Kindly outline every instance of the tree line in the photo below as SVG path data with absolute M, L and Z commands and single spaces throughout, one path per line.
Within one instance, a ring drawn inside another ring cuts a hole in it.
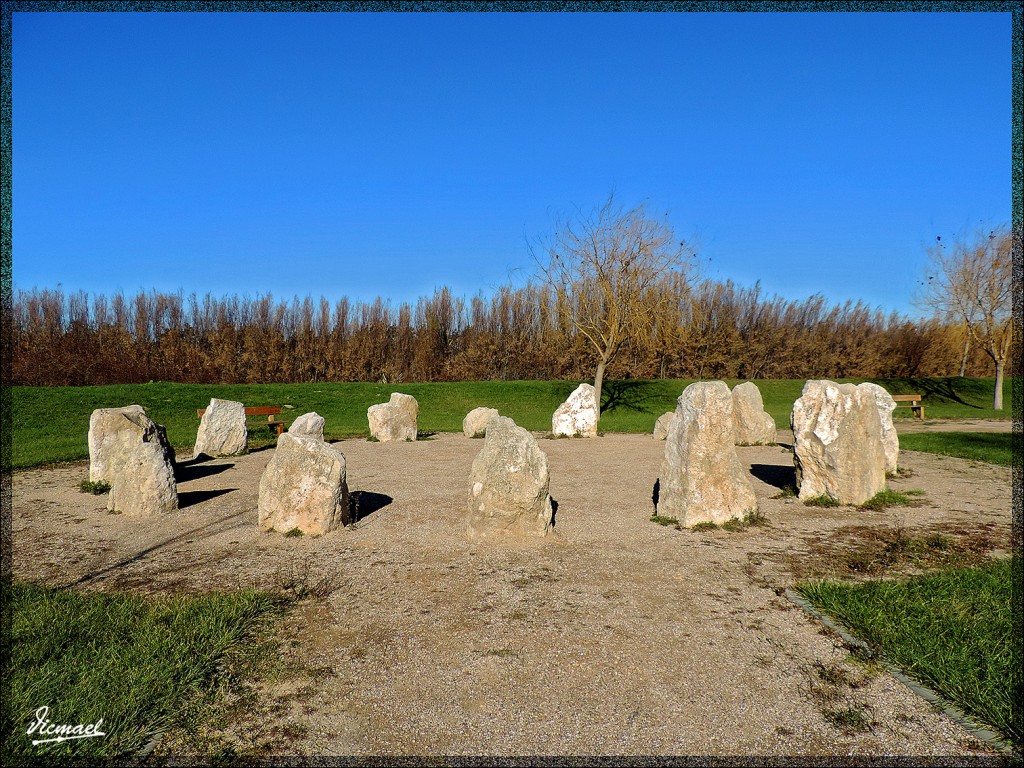
M 384 382 L 543 379 L 591 380 L 594 374 L 594 346 L 574 323 L 581 297 L 541 282 L 504 287 L 487 296 L 457 297 L 446 287 L 397 308 L 381 298 L 368 302 L 305 297 L 282 301 L 269 294 L 251 297 L 142 292 L 132 296 L 36 289 L 15 291 L 4 307 L 11 385 L 97 385 L 161 380 L 189 383 L 244 383 L 354 381 Z M 729 281 L 689 280 L 680 272 L 666 272 L 645 288 L 661 297 L 652 316 L 621 343 L 606 372 L 609 378 L 732 378 L 907 377 L 949 375 L 990 376 L 992 363 L 982 345 L 966 343 L 963 320 L 949 315 L 918 319 L 873 309 L 860 302 L 831 305 L 819 294 L 799 301 L 764 295 L 759 285 L 744 288 Z

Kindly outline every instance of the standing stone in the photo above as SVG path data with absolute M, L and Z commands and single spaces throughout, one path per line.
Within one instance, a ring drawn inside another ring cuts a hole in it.
M 899 447 L 898 435 L 892 421 L 892 414 L 896 407 L 896 402 L 884 388 L 871 382 L 858 384 L 858 388 L 868 392 L 873 396 L 878 410 L 881 423 L 881 438 L 886 460 L 886 474 L 891 475 L 896 473 L 898 465 Z
M 575 389 L 563 404 L 558 407 L 552 416 L 552 434 L 557 437 L 562 436 L 596 437 L 597 433 L 597 427 L 599 414 L 595 388 L 591 385 L 584 383 Z
M 799 498 L 805 500 L 825 495 L 843 504 L 860 505 L 884 489 L 886 460 L 881 437 L 881 422 L 873 394 L 852 384 L 839 384 L 826 380 L 810 380 L 805 383 L 801 396 L 794 404 L 791 416 L 791 424 L 794 435 L 794 459 Z
M 549 493 L 549 473 L 546 455 L 541 451 L 532 435 L 509 418 L 498 416 L 488 422 L 483 448 L 473 461 L 469 481 L 468 506 L 469 510 L 468 535 L 474 539 L 506 534 L 544 536 L 553 525 L 553 510 Z
M 320 440 L 324 440 L 324 433 L 325 419 L 314 412 L 303 414 L 296 418 L 288 429 L 288 433 L 294 436 L 307 436 L 314 437 Z
M 739 461 L 735 448 L 732 396 L 727 385 L 721 381 L 693 383 L 686 388 L 678 399 L 674 417 L 671 421 L 666 442 L 665 456 L 660 470 L 657 511 L 660 516 L 676 518 L 686 528 L 702 522 L 724 523 L 733 518 L 741 518 L 757 510 L 756 496 Z
M 381 442 L 400 441 L 416 441 L 418 432 L 417 424 L 418 410 L 418 404 L 414 397 L 400 393 L 392 393 L 388 403 L 377 404 L 370 407 L 367 412 L 371 436 Z
M 653 439 L 658 440 L 665 440 L 667 437 L 671 421 L 675 414 L 675 411 L 669 411 L 662 415 L 656 422 L 653 432 Z
M 194 450 L 194 457 L 202 454 L 213 457 L 241 455 L 247 451 L 247 432 L 245 420 L 245 408 L 243 403 L 234 401 L 212 398 L 202 417 Z
M 152 421 L 146 414 L 142 406 L 135 404 L 119 408 L 96 409 L 91 415 L 88 437 L 90 460 L 89 480 L 93 482 L 106 482 L 112 484 L 119 470 L 139 443 L 155 441 L 161 448 L 167 461 L 173 466 L 175 454 L 167 439 L 165 428 Z
M 294 435 L 288 431 L 279 437 L 275 451 L 260 480 L 258 502 L 258 526 L 284 533 L 297 528 L 309 535 L 324 534 L 349 523 L 345 456 L 340 451 L 314 436 Z
M 178 499 L 172 466 L 159 442 L 155 437 L 151 440 L 141 441 L 135 444 L 119 466 L 112 483 L 107 506 L 108 510 L 133 515 L 146 516 L 166 513 L 178 509 Z
M 471 438 L 484 437 L 488 421 L 499 414 L 498 409 L 483 407 L 479 407 L 470 411 L 463 420 L 463 431 L 465 436 Z
M 774 420 L 764 409 L 762 397 L 758 387 L 752 382 L 747 381 L 736 386 L 732 389 L 734 423 L 736 431 L 735 438 L 737 445 L 774 445 L 776 441 L 776 428 Z

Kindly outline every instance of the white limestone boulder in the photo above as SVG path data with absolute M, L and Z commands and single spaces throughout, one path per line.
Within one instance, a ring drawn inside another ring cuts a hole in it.
M 891 415 L 897 406 L 895 401 L 887 390 L 880 386 L 870 382 L 865 382 L 858 385 L 858 388 L 868 392 L 873 396 L 878 410 L 881 423 L 881 438 L 886 460 L 886 475 L 894 475 L 898 470 L 899 440 Z
M 652 436 L 654 440 L 665 440 L 667 437 L 671 421 L 675 414 L 675 411 L 669 411 L 659 417 L 655 424 Z
M 166 460 L 173 466 L 175 454 L 166 437 L 166 430 L 147 416 L 142 406 L 135 404 L 124 407 L 94 410 L 90 417 L 88 440 L 90 463 L 89 479 L 93 482 L 105 482 L 112 484 L 120 467 L 125 463 L 136 446 L 143 442 L 155 442 L 160 445 Z
M 660 516 L 675 518 L 686 528 L 703 522 L 724 523 L 734 518 L 741 519 L 757 510 L 756 496 L 736 453 L 734 435 L 733 400 L 727 385 L 721 381 L 693 383 L 686 388 L 678 399 L 675 414 L 670 424 L 659 480 L 657 512 Z
M 240 402 L 213 398 L 205 410 L 198 430 L 194 452 L 194 456 L 206 455 L 211 457 L 243 455 L 247 450 L 247 435 L 245 409 L 244 404 Z
M 109 511 L 143 517 L 168 513 L 178 509 L 178 499 L 173 467 L 156 437 L 150 440 L 139 441 L 125 454 L 123 462 L 119 464 L 111 486 L 107 506 Z
M 467 533 L 471 539 L 511 535 L 542 536 L 547 535 L 553 524 L 553 510 L 549 492 L 549 473 L 547 459 L 532 435 L 509 418 L 498 416 L 489 421 L 482 449 L 473 462 L 469 479 L 468 507 L 469 513 Z
M 498 416 L 499 413 L 497 409 L 485 407 L 478 407 L 470 411 L 463 420 L 463 431 L 465 436 L 469 438 L 477 438 L 485 436 L 487 424 L 491 418 Z
M 759 388 L 752 382 L 748 381 L 737 385 L 732 389 L 733 407 L 733 415 L 735 427 L 735 439 L 737 445 L 774 445 L 776 441 L 776 426 L 773 418 L 764 410 L 763 401 Z
M 886 458 L 882 443 L 881 421 L 873 393 L 852 384 L 840 384 L 827 380 L 808 380 L 792 409 L 791 424 L 794 435 L 794 460 L 800 500 L 827 496 L 843 504 L 860 505 L 885 488 Z
M 314 412 L 310 412 L 301 415 L 294 420 L 291 426 L 289 426 L 287 432 L 294 436 L 303 436 L 314 437 L 320 440 L 324 440 L 324 434 L 325 418 Z
M 285 533 L 297 528 L 307 535 L 325 534 L 349 523 L 347 469 L 346 459 L 342 452 L 315 436 L 295 435 L 287 431 L 278 438 L 277 447 L 260 480 L 258 502 L 258 527 Z
M 414 397 L 400 393 L 392 393 L 388 403 L 375 404 L 368 409 L 367 414 L 371 436 L 380 442 L 405 441 L 416 441 L 418 432 L 418 404 Z
M 595 388 L 591 384 L 583 383 L 572 392 L 565 402 L 557 408 L 552 417 L 552 434 L 556 437 L 596 437 L 599 414 Z

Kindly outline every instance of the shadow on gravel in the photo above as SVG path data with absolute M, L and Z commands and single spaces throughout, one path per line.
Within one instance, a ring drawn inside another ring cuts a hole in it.
M 392 503 L 393 498 L 387 495 L 368 491 L 354 491 L 349 494 L 349 510 L 351 523 L 359 522 L 371 514 Z
M 752 464 L 750 470 L 752 475 L 763 482 L 780 489 L 788 487 L 792 488 L 796 486 L 796 476 L 795 467 L 790 466 L 778 465 Z
M 237 488 L 229 488 L 225 489 L 186 491 L 178 492 L 178 508 L 183 509 L 226 494 L 238 490 Z
M 654 506 L 655 514 L 657 513 L 657 508 L 660 495 L 660 478 L 655 481 L 653 487 L 651 499 Z
M 187 482 L 193 480 L 221 473 L 235 466 L 234 464 L 230 464 L 198 466 L 193 461 L 183 462 L 175 465 L 174 469 L 175 479 L 177 483 Z
M 552 527 L 554 527 L 556 523 L 556 516 L 559 505 L 557 501 L 554 497 L 549 497 L 551 502 L 552 511 L 551 520 L 550 522 Z

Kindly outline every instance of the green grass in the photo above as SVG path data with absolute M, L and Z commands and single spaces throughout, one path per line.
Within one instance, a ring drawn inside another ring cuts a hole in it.
M 8 392 L 12 405 L 12 468 L 20 468 L 88 458 L 87 436 L 90 413 L 98 408 L 140 404 L 155 421 L 166 426 L 169 440 L 176 449 L 191 451 L 199 424 L 196 408 L 205 408 L 212 397 L 242 401 L 248 406 L 267 405 L 292 406 L 281 414 L 288 422 L 304 412 L 315 411 L 326 419 L 325 436 L 328 440 L 368 435 L 367 407 L 387 400 L 395 390 L 415 396 L 419 403 L 419 429 L 423 432 L 461 432 L 463 417 L 476 406 L 492 406 L 530 431 L 549 432 L 552 413 L 580 381 L 496 381 L 417 384 L 327 383 L 244 385 L 205 385 L 156 382 L 150 384 L 85 387 L 13 387 Z M 691 380 L 605 381 L 601 432 L 650 433 L 659 415 L 675 408 L 676 399 Z M 875 380 L 894 393 L 923 392 L 928 417 L 1010 418 L 1010 411 L 997 412 L 991 409 L 992 379 L 937 378 L 933 379 Z M 780 428 L 787 428 L 792 404 L 799 396 L 805 380 L 757 380 L 766 408 Z M 251 431 L 254 449 L 275 442 L 268 429 Z M 912 418 L 909 409 L 896 409 L 895 418 Z M 1005 402 L 1011 402 L 1012 380 L 1006 380 Z M 725 380 L 732 387 L 740 380 Z
M 197 596 L 165 597 L 81 592 L 18 582 L 6 589 L 11 618 L 10 666 L 6 675 L 7 699 L 2 722 L 3 744 L 0 753 L 4 764 L 49 763 L 74 759 L 123 757 L 136 753 L 156 734 L 176 725 L 176 716 L 213 684 L 226 657 L 245 648 L 252 635 L 277 613 L 279 603 L 269 594 L 251 591 Z M 103 720 L 99 729 L 107 736 L 34 746 L 25 731 L 36 719 L 34 713 L 42 706 L 49 707 L 48 721 L 57 724 L 88 724 Z
M 83 480 L 80 484 L 80 491 L 84 493 L 89 493 L 95 495 L 101 495 L 107 493 L 111 490 L 111 486 L 108 482 L 100 480 L 95 482 L 87 480 Z
M 651 516 L 650 521 L 663 526 L 678 526 L 678 519 L 671 517 L 662 516 L 655 514 Z
M 1012 460 L 1012 433 L 951 432 L 934 432 L 932 433 L 912 433 L 899 436 L 900 449 L 905 450 L 920 451 L 990 463 L 1010 467 Z
M 860 505 L 860 509 L 881 510 L 891 506 L 910 506 L 915 503 L 912 497 L 921 496 L 924 492 L 920 490 L 909 490 L 902 492 L 889 489 L 884 489 L 867 501 Z
M 805 506 L 820 507 L 836 507 L 841 506 L 841 503 L 836 499 L 826 494 L 823 494 L 818 496 L 809 498 L 803 501 Z
M 884 657 L 941 694 L 966 713 L 995 728 L 1019 746 L 1022 742 L 1018 723 L 1014 723 L 1011 710 L 1014 682 L 1018 681 L 1019 643 L 1013 642 L 1014 615 L 1011 560 L 1005 558 L 972 568 L 947 570 L 902 581 L 873 581 L 864 583 L 808 582 L 798 584 L 796 590 L 823 612 L 829 614 Z

